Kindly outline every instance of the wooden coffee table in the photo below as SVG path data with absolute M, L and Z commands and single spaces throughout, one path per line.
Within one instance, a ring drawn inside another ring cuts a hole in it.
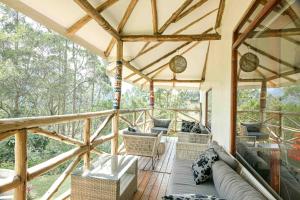
M 114 155 L 116 156 L 109 155 L 105 155 L 97 158 L 93 164 L 90 170 L 85 172 L 79 171 L 72 174 L 71 179 L 71 199 L 74 200 L 84 199 L 85 200 L 101 199 L 106 200 L 126 200 L 132 199 L 133 194 L 137 191 L 137 181 L 138 161 L 136 157 L 128 155 L 126 156 Z

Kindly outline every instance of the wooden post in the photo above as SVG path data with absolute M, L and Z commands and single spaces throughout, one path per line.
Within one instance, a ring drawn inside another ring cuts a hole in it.
M 114 139 L 112 139 L 111 148 L 111 153 L 114 155 L 116 155 L 118 150 L 118 144 L 119 124 L 119 112 L 121 99 L 122 79 L 122 69 L 123 49 L 123 44 L 121 41 L 117 41 L 117 55 L 116 68 L 115 75 L 114 94 L 114 100 L 113 107 L 115 111 L 116 111 L 112 121 L 112 131 L 114 135 Z
M 136 126 L 136 122 L 137 118 L 135 110 L 133 113 L 133 124 L 132 122 L 133 126 Z
M 84 123 L 84 136 L 83 134 L 84 140 L 84 144 L 88 146 L 89 150 L 84 154 L 84 171 L 87 170 L 89 170 L 90 166 L 90 133 L 91 123 L 91 119 L 89 118 L 87 118 Z
M 27 198 L 26 190 L 27 188 L 27 131 L 25 130 L 19 130 L 15 135 L 15 169 L 16 175 L 20 178 L 21 182 L 21 183 L 17 188 L 16 186 L 14 197 L 15 200 L 26 200 Z
M 147 112 L 145 109 L 144 114 L 144 127 L 143 128 L 145 133 L 146 129 L 147 115 L 146 111 Z
M 151 110 L 150 109 L 150 114 L 153 118 L 154 110 L 154 100 L 155 102 L 154 95 L 154 87 L 153 80 L 151 80 L 150 83 L 149 98 L 149 103 Z
M 267 85 L 266 81 L 262 81 L 261 87 L 260 98 L 260 122 L 263 123 L 265 119 L 265 115 L 266 101 L 267 89 Z

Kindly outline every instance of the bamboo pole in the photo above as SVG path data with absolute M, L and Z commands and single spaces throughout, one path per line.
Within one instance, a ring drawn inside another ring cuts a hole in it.
M 27 189 L 27 134 L 26 130 L 19 130 L 15 135 L 15 169 L 16 175 L 20 177 L 20 181 L 21 181 L 20 185 L 17 186 L 15 190 L 14 197 L 15 200 L 26 200 L 27 198 L 26 187 Z
M 84 162 L 84 170 L 88 170 L 90 167 L 90 138 L 91 124 L 91 120 L 92 119 L 88 118 L 84 121 L 84 130 L 83 134 L 84 144 L 89 148 L 87 152 L 85 153 L 83 158 Z
M 0 182 L 0 194 L 15 188 L 19 186 L 21 184 L 21 180 L 19 176 L 14 176 L 10 178 L 8 178 Z
M 114 137 L 112 140 L 111 145 L 111 153 L 112 155 L 116 155 L 118 150 L 118 142 L 119 128 L 119 124 L 120 106 L 121 100 L 122 80 L 122 70 L 123 50 L 123 43 L 119 41 L 117 43 L 117 53 L 116 58 L 117 56 L 116 69 L 115 77 L 114 94 L 114 106 L 113 104 L 114 109 L 116 112 L 113 118 L 112 123 L 112 130 Z

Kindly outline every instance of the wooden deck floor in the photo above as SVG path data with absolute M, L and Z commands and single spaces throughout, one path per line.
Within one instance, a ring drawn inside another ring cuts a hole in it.
M 138 164 L 139 168 L 138 175 L 138 191 L 135 193 L 134 200 L 146 200 L 150 199 L 153 200 L 157 199 L 161 199 L 161 197 L 165 195 L 169 180 L 172 169 L 173 161 L 175 157 L 175 152 L 176 138 L 171 137 L 167 139 L 166 144 L 165 153 L 161 156 L 159 160 L 156 164 L 154 170 L 151 170 L 151 159 L 144 157 L 139 157 Z

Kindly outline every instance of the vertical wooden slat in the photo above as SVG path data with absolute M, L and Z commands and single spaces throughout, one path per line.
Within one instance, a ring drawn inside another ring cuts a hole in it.
M 27 131 L 25 130 L 19 130 L 15 135 L 15 169 L 16 175 L 20 177 L 21 183 L 15 190 L 14 199 L 17 200 L 26 200 L 27 198 L 26 190 L 27 184 Z
M 114 100 L 113 107 L 116 112 L 113 118 L 112 123 L 112 131 L 114 135 L 114 139 L 112 139 L 111 148 L 111 153 L 114 155 L 116 155 L 118 150 L 118 144 L 119 124 L 119 112 L 121 100 L 122 80 L 122 70 L 123 50 L 123 44 L 121 41 L 117 41 L 117 52 L 116 59 L 117 57 L 116 64 L 115 80 L 114 91 Z
M 265 113 L 266 103 L 267 83 L 266 81 L 262 81 L 260 95 L 260 122 L 262 122 L 263 123 L 265 119 Z
M 92 119 L 88 118 L 84 121 L 84 133 L 83 137 L 85 146 L 86 144 L 89 148 L 89 149 L 84 155 L 84 170 L 88 170 L 90 167 L 90 132 L 91 124 L 91 120 Z
M 176 133 L 177 129 L 177 111 L 175 109 L 174 113 L 175 117 L 174 116 L 175 121 L 174 125 L 175 123 L 174 127 L 175 125 L 174 130 Z

